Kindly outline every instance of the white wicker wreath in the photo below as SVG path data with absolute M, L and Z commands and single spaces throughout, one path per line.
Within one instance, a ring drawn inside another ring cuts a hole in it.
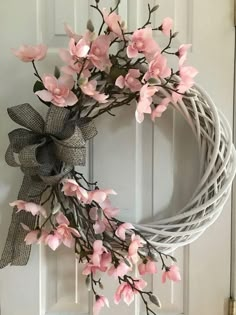
M 200 181 L 196 189 L 188 203 L 173 216 L 145 224 L 136 224 L 135 226 L 140 232 L 145 234 L 151 243 L 161 251 L 167 253 L 171 252 L 177 248 L 188 244 L 197 239 L 219 216 L 229 196 L 236 169 L 236 153 L 235 148 L 232 142 L 232 136 L 231 129 L 228 122 L 220 111 L 216 107 L 209 95 L 201 88 L 197 85 L 189 91 L 195 95 L 193 97 L 185 98 L 172 106 L 180 112 L 191 128 L 198 142 L 200 161 Z M 168 92 L 163 90 L 164 97 L 168 96 Z

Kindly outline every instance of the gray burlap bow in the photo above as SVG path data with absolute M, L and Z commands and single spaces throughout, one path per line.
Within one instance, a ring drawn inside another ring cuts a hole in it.
M 94 137 L 97 133 L 96 129 L 92 121 L 85 118 L 75 119 L 70 117 L 70 111 L 65 108 L 60 108 L 53 105 L 49 108 L 45 122 L 39 113 L 29 104 L 21 104 L 8 109 L 8 113 L 11 119 L 18 124 L 24 127 L 16 129 L 9 133 L 10 144 L 6 152 L 5 158 L 8 165 L 15 167 L 20 167 L 24 174 L 24 178 L 18 195 L 18 199 L 28 201 L 39 202 L 43 192 L 48 185 L 55 185 L 72 170 L 75 165 L 85 165 L 86 155 L 86 141 Z M 31 229 L 35 227 L 35 218 L 32 214 L 22 211 L 17 214 L 14 208 L 11 223 L 0 263 L 0 269 L 9 264 L 14 265 L 26 265 L 30 255 L 31 246 L 26 246 L 24 240 L 26 233 L 19 223 L 23 223 Z M 18 160 L 15 156 L 18 155 Z

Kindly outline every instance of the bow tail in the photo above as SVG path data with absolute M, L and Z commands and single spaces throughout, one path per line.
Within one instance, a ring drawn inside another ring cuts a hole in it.
M 30 254 L 31 250 L 31 246 L 25 244 L 24 240 L 26 235 L 28 232 L 22 228 L 21 223 L 27 225 L 30 229 L 34 229 L 35 225 L 36 217 L 31 214 L 24 211 L 17 213 L 15 207 L 13 210 L 12 218 L 7 238 L 0 262 L 0 270 L 9 264 L 13 265 L 18 266 L 26 265 L 29 259 Z M 25 175 L 18 195 L 18 199 L 28 201 L 32 201 L 36 203 L 40 202 L 40 196 L 43 191 L 46 187 L 45 183 L 41 181 L 33 181 L 31 176 Z

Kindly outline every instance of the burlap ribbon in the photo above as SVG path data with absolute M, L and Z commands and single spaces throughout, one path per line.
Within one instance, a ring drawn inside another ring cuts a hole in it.
M 21 104 L 8 109 L 8 114 L 12 120 L 23 127 L 16 129 L 9 133 L 10 144 L 6 152 L 5 158 L 8 165 L 15 167 L 20 167 L 24 174 L 24 178 L 17 198 L 26 201 L 40 202 L 41 195 L 47 186 L 56 184 L 71 171 L 74 166 L 79 165 L 85 165 L 86 155 L 86 141 L 98 134 L 92 121 L 84 118 L 77 119 L 71 119 L 69 110 L 65 108 L 60 108 L 53 105 L 49 108 L 45 122 L 39 113 L 29 104 Z M 31 247 L 26 245 L 24 241 L 27 232 L 22 229 L 20 223 L 23 223 L 31 229 L 35 228 L 35 217 L 28 213 L 23 211 L 18 214 L 14 208 L 12 218 L 7 238 L 0 262 L 0 269 L 9 264 L 14 265 L 26 265 L 29 259 Z M 18 160 L 15 156 L 18 155 Z

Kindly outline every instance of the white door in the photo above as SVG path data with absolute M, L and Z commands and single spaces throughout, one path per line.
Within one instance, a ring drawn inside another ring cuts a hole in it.
M 153 126 L 147 119 L 140 127 L 135 121 L 133 108 L 123 109 L 114 117 L 103 117 L 96 122 L 99 133 L 90 147 L 90 155 L 84 172 L 98 180 L 101 186 L 114 188 L 119 194 L 115 201 L 121 209 L 122 216 L 128 221 L 139 221 L 157 214 L 166 216 L 174 213 L 187 202 L 196 185 L 197 163 L 197 150 L 189 129 L 180 117 L 170 110 Z M 1 207 L 0 220 L 0 250 L 2 250 L 11 218 L 11 210 L 8 203 L 16 198 L 22 179 L 21 171 L 5 166 L 4 155 L 8 142 L 7 133 L 15 127 L 8 117 L 6 111 L 7 107 L 25 102 L 36 106 L 40 105 L 32 91 L 33 79 L 31 65 L 22 63 L 12 56 L 10 49 L 23 43 L 32 44 L 44 41 L 49 47 L 49 55 L 47 60 L 40 63 L 40 72 L 52 72 L 54 63 L 59 61 L 55 54 L 56 48 L 65 46 L 67 42 L 63 29 L 63 22 L 67 21 L 79 33 L 84 31 L 88 17 L 92 18 L 96 17 L 89 4 L 95 1 L 73 0 L 1 0 L 0 5 L 0 37 L 1 41 L 0 64 L 0 203 Z M 175 21 L 175 29 L 180 31 L 179 42 L 193 44 L 189 62 L 199 70 L 197 81 L 208 91 L 232 124 L 233 110 L 233 79 L 234 49 L 233 0 L 121 0 L 120 12 L 127 21 L 130 28 L 134 28 L 145 20 L 147 4 L 161 4 L 153 22 L 157 27 L 165 16 L 172 16 Z M 152 279 L 148 278 L 150 287 L 162 300 L 163 308 L 158 314 L 179 315 L 220 315 L 227 314 L 227 301 L 230 294 L 230 252 L 231 206 L 229 201 L 223 213 L 216 223 L 195 243 L 174 253 L 179 261 L 183 280 L 178 284 L 160 284 L 160 273 Z M 33 247 L 29 265 L 22 267 L 8 267 L 0 271 L 0 315 L 69 315 L 88 314 L 91 310 L 92 299 L 84 284 L 84 280 L 80 273 L 81 267 L 77 265 L 70 250 L 61 249 L 55 254 L 45 248 Z M 119 314 L 124 311 L 128 314 L 144 314 L 144 310 L 136 300 L 130 307 L 112 305 L 112 310 L 104 310 L 103 314 Z M 112 298 L 114 286 L 111 280 L 106 279 L 104 294 Z M 102 7 L 114 5 L 114 0 L 101 1 Z

